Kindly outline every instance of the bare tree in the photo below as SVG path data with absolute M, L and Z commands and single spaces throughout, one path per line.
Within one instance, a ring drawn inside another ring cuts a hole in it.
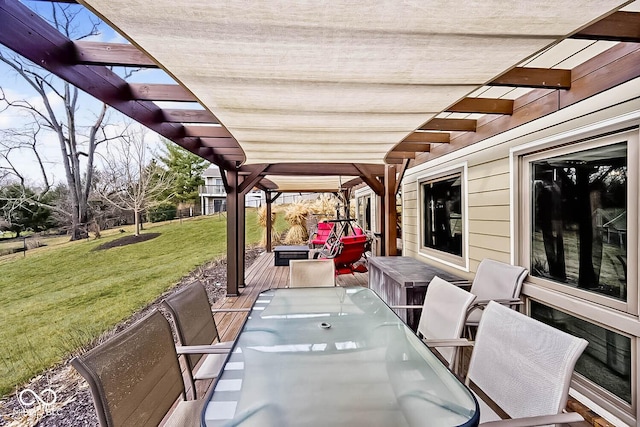
M 27 150 L 33 153 L 39 166 L 43 182 L 42 188 L 45 193 L 51 188 L 51 181 L 48 170 L 40 153 L 42 149 L 42 134 L 52 131 L 58 141 L 70 199 L 70 220 L 71 240 L 82 238 L 86 235 L 85 223 L 88 219 L 88 202 L 92 186 L 96 148 L 100 144 L 109 139 L 105 130 L 107 121 L 107 105 L 103 104 L 97 108 L 94 117 L 89 124 L 82 125 L 78 112 L 87 109 L 85 102 L 92 102 L 75 87 L 19 56 L 5 50 L 0 50 L 0 61 L 12 69 L 22 82 L 35 92 L 37 101 L 28 99 L 14 100 L 6 96 L 6 91 L 0 86 L 0 111 L 10 109 L 21 112 L 30 125 L 26 125 L 18 130 L 5 131 L 0 156 L 3 166 L 2 172 L 10 174 L 24 183 L 24 172 L 12 161 L 15 154 Z M 69 38 L 79 39 L 98 34 L 98 22 L 92 22 L 87 28 L 85 16 L 79 16 L 80 8 L 76 5 L 57 3 L 51 3 L 50 22 Z M 81 28 L 85 29 L 81 34 L 77 34 Z M 84 26 L 79 25 L 82 18 Z
M 140 232 L 140 214 L 145 210 L 168 200 L 167 190 L 172 186 L 172 177 L 166 170 L 156 164 L 155 160 L 149 160 L 149 151 L 145 142 L 147 135 L 147 130 L 139 126 L 131 126 L 119 140 L 109 143 L 106 152 L 103 156 L 104 162 L 104 170 L 96 181 L 95 191 L 103 200 L 117 208 L 134 213 L 135 229 L 136 237 Z

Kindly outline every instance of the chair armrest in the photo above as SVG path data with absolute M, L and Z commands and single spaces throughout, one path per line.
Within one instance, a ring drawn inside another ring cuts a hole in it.
M 451 281 L 447 281 L 450 283 L 456 286 L 467 289 L 467 290 L 471 287 L 472 283 L 472 281 L 466 280 L 455 280 Z
M 390 306 L 391 309 L 420 309 L 423 307 L 419 305 L 398 305 L 396 306 Z
M 487 427 L 529 427 L 556 424 L 560 424 L 584 421 L 584 418 L 576 412 L 570 412 L 568 413 L 563 413 L 551 415 L 526 417 L 522 418 L 493 421 L 479 424 L 480 426 Z
M 485 306 L 491 301 L 504 305 L 523 305 L 524 303 L 523 301 L 518 298 L 511 298 L 507 299 L 503 299 L 483 300 L 476 300 L 472 303 L 472 307 L 475 306 Z
M 423 339 L 423 341 L 427 346 L 432 347 L 458 347 L 473 346 L 475 342 L 464 338 L 458 339 Z
M 211 310 L 213 314 L 220 313 L 225 313 L 244 312 L 249 312 L 252 310 L 249 308 L 240 308 L 236 309 L 230 308 L 220 308 L 218 309 L 213 309 Z
M 197 345 L 195 346 L 176 346 L 176 352 L 178 355 L 189 354 L 226 354 L 231 350 L 231 346 L 227 345 Z

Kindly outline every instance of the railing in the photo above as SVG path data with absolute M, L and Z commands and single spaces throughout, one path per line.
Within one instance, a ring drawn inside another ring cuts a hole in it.
M 215 195 L 226 196 L 226 193 L 223 185 L 203 185 L 199 187 L 199 191 L 200 195 Z

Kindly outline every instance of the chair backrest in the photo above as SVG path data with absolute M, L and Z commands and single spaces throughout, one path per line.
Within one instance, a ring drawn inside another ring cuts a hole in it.
M 334 259 L 335 264 L 339 266 L 341 265 L 354 263 L 359 260 L 365 252 L 365 246 L 368 240 L 367 235 L 352 235 L 340 237 L 342 247 L 339 254 Z
M 73 359 L 71 363 L 89 383 L 100 425 L 104 427 L 127 426 L 157 426 L 178 398 L 184 395 L 184 384 L 169 323 L 159 311 L 153 310 L 150 314 L 86 353 Z
M 519 298 L 524 280 L 529 272 L 524 267 L 512 265 L 490 259 L 484 259 L 479 265 L 471 287 L 470 292 L 476 296 L 478 300 L 489 300 Z M 468 322 L 474 323 L 478 322 L 482 314 L 482 310 L 475 310 L 468 316 Z
M 335 224 L 327 222 L 319 222 L 315 233 L 315 237 L 311 240 L 313 244 L 320 244 L 318 245 L 324 244 L 328 237 L 330 235 Z
M 310 259 L 308 260 L 290 260 L 289 264 L 290 274 L 289 287 L 293 288 L 298 287 L 308 287 L 331 286 L 335 286 L 335 266 L 333 260 L 329 259 Z
M 485 310 L 479 325 L 467 375 L 467 381 L 471 381 L 512 418 L 560 413 L 565 408 L 572 374 L 576 362 L 588 343 L 585 339 L 578 338 L 494 302 L 490 302 Z
M 428 285 L 417 331 L 426 339 L 455 339 L 461 337 L 464 326 L 468 308 L 476 297 L 463 289 L 435 276 Z M 449 364 L 450 368 L 453 368 L 456 350 L 452 347 L 435 348 Z
M 197 281 L 168 296 L 163 303 L 174 319 L 177 334 L 180 344 L 185 346 L 204 345 L 209 345 L 220 338 L 211 309 L 207 293 L 203 285 Z M 192 354 L 187 357 L 190 369 L 192 370 L 203 356 L 202 354 Z

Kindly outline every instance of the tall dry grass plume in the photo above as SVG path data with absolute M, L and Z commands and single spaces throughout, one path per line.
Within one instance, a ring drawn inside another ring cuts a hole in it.
M 283 242 L 288 245 L 307 244 L 309 236 L 306 227 L 306 220 L 309 213 L 309 207 L 303 202 L 299 201 L 289 205 L 286 210 L 285 215 L 285 220 L 289 223 L 290 227 Z
M 311 203 L 310 202 L 309 208 L 310 212 L 316 216 L 318 221 L 326 220 L 335 218 L 336 210 L 336 205 L 339 201 L 332 195 L 323 194 Z
M 267 240 L 267 214 L 266 205 L 262 205 L 257 212 L 257 217 L 258 223 L 262 228 L 262 235 L 260 243 L 260 247 L 261 246 L 266 248 Z M 271 239 L 272 247 L 276 246 L 279 243 L 280 237 L 278 233 L 275 228 L 275 223 L 277 214 L 272 209 L 271 216 L 271 222 L 272 226 L 271 231 Z

